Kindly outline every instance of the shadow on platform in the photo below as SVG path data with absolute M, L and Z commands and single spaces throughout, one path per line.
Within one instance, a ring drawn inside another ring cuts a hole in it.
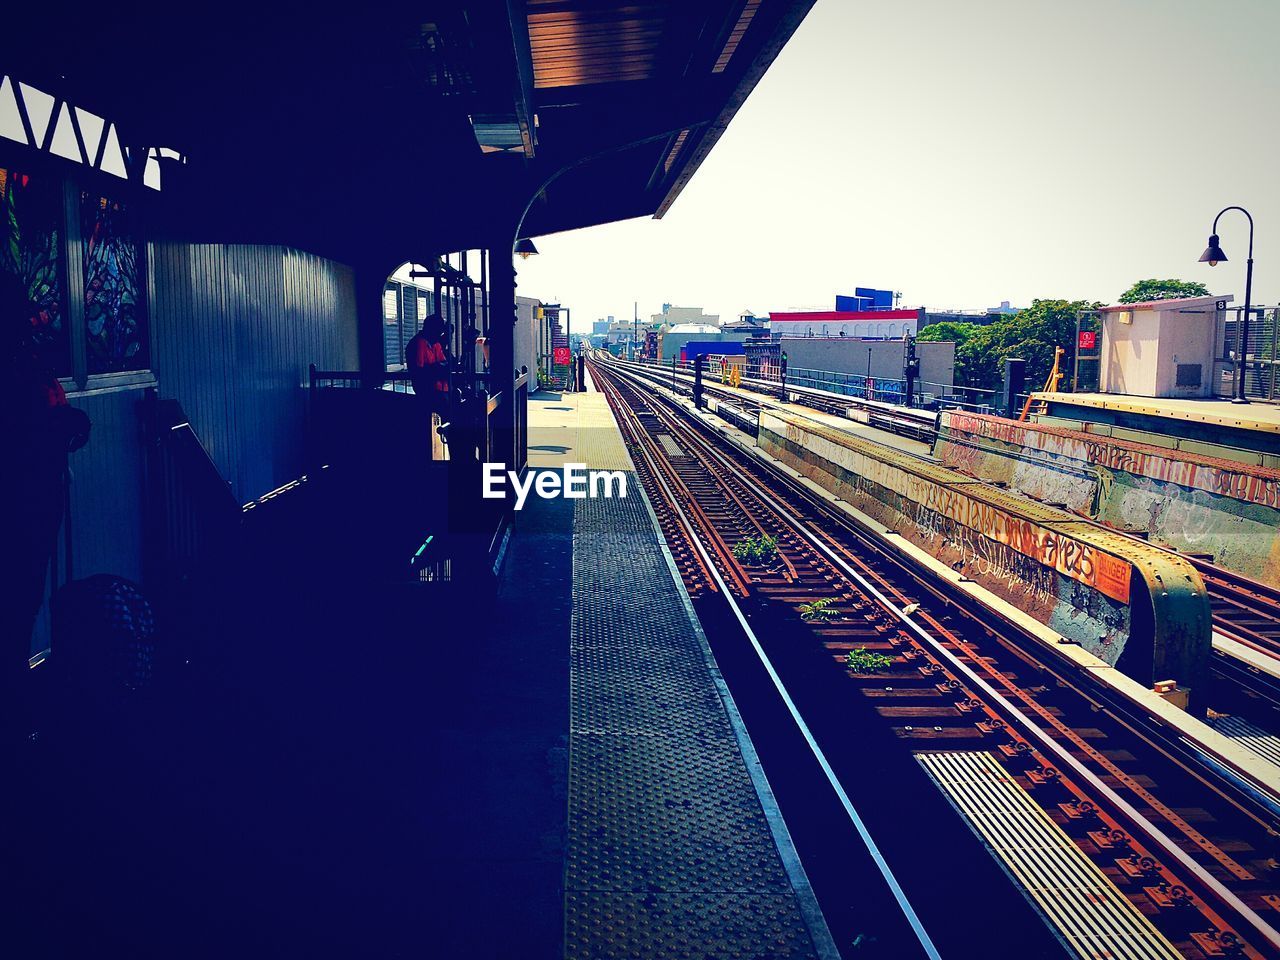
M 553 956 L 561 951 L 571 543 L 540 539 L 535 515 L 512 545 L 507 567 L 522 570 L 519 583 L 415 584 L 387 572 L 408 562 L 427 511 L 393 510 L 329 477 L 257 534 L 208 590 L 190 627 L 199 637 L 163 636 L 152 688 L 125 701 L 61 689 L 36 744 L 24 744 L 8 781 L 3 848 L 4 941 L 14 957 L 312 957 L 510 956 L 517 935 L 522 956 Z

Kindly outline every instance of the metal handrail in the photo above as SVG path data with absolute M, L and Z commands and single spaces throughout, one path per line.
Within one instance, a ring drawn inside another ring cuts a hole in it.
M 156 437 L 159 445 L 171 454 L 183 457 L 183 468 L 190 470 L 192 477 L 211 493 L 212 500 L 209 505 L 218 511 L 237 512 L 241 509 L 229 483 L 222 475 L 214 459 L 195 431 L 178 401 L 171 399 L 159 399 L 153 395 L 151 401 L 154 405 Z

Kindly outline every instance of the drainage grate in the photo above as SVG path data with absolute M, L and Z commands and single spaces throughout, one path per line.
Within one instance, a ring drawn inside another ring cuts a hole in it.
M 918 754 L 917 759 L 1000 861 L 1072 952 L 1085 960 L 1154 958 L 1177 960 L 1181 955 L 1149 922 L 995 760 L 985 752 Z

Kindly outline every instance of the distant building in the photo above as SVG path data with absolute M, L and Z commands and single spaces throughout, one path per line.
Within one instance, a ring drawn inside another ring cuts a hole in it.
M 922 324 L 923 310 L 917 309 L 856 311 L 770 312 L 770 333 L 775 340 L 784 337 L 839 337 L 889 339 L 900 339 L 908 335 L 914 336 Z
M 746 330 L 738 331 L 726 331 L 716 325 L 701 323 L 688 323 L 674 325 L 660 335 L 660 344 L 659 359 L 669 360 L 673 357 L 679 357 L 685 345 L 692 341 L 710 341 L 739 343 L 750 338 L 751 332 Z
M 1003 300 L 999 306 L 987 308 L 986 312 L 989 314 L 996 314 L 1000 315 L 1009 314 L 1014 314 L 1019 312 L 1020 308 L 1011 307 L 1009 300 Z
M 664 303 L 662 313 L 651 315 L 650 322 L 655 325 L 671 327 L 676 324 L 695 323 L 720 327 L 719 315 L 704 314 L 702 307 L 682 307 Z
M 735 320 L 722 322 L 721 330 L 728 332 L 746 332 L 755 336 L 768 336 L 769 326 L 769 319 L 765 317 L 760 317 L 749 311 L 741 311 Z
M 845 374 L 881 380 L 899 381 L 903 379 L 906 356 L 906 342 L 901 339 L 865 339 L 846 337 L 785 337 L 780 340 L 780 348 L 788 354 L 789 378 L 793 383 L 821 387 L 824 373 Z M 955 344 L 948 342 L 921 342 L 916 344 L 916 353 L 921 365 L 918 387 L 921 395 L 941 395 L 950 392 L 954 381 L 954 364 Z
M 632 318 L 616 318 L 610 315 L 607 319 L 607 335 L 610 343 L 631 343 L 634 338 L 639 338 L 638 323 Z
M 600 319 L 593 321 L 592 328 L 592 334 L 608 334 L 610 324 L 612 317 L 604 319 Z

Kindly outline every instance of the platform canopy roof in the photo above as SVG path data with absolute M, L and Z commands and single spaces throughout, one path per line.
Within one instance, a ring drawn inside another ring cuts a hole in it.
M 116 125 L 139 184 L 148 149 L 166 147 L 185 160 L 161 159 L 162 201 L 154 205 L 166 229 L 190 239 L 288 243 L 351 262 L 417 258 L 449 250 L 500 244 L 532 200 L 522 234 L 532 236 L 638 216 L 663 214 L 691 177 L 814 0 L 482 0 L 317 4 L 169 3 L 89 4 L 71 14 L 60 4 L 25 4 L 9 14 L 0 42 L 0 72 Z M 53 125 L 37 148 L 49 153 Z

